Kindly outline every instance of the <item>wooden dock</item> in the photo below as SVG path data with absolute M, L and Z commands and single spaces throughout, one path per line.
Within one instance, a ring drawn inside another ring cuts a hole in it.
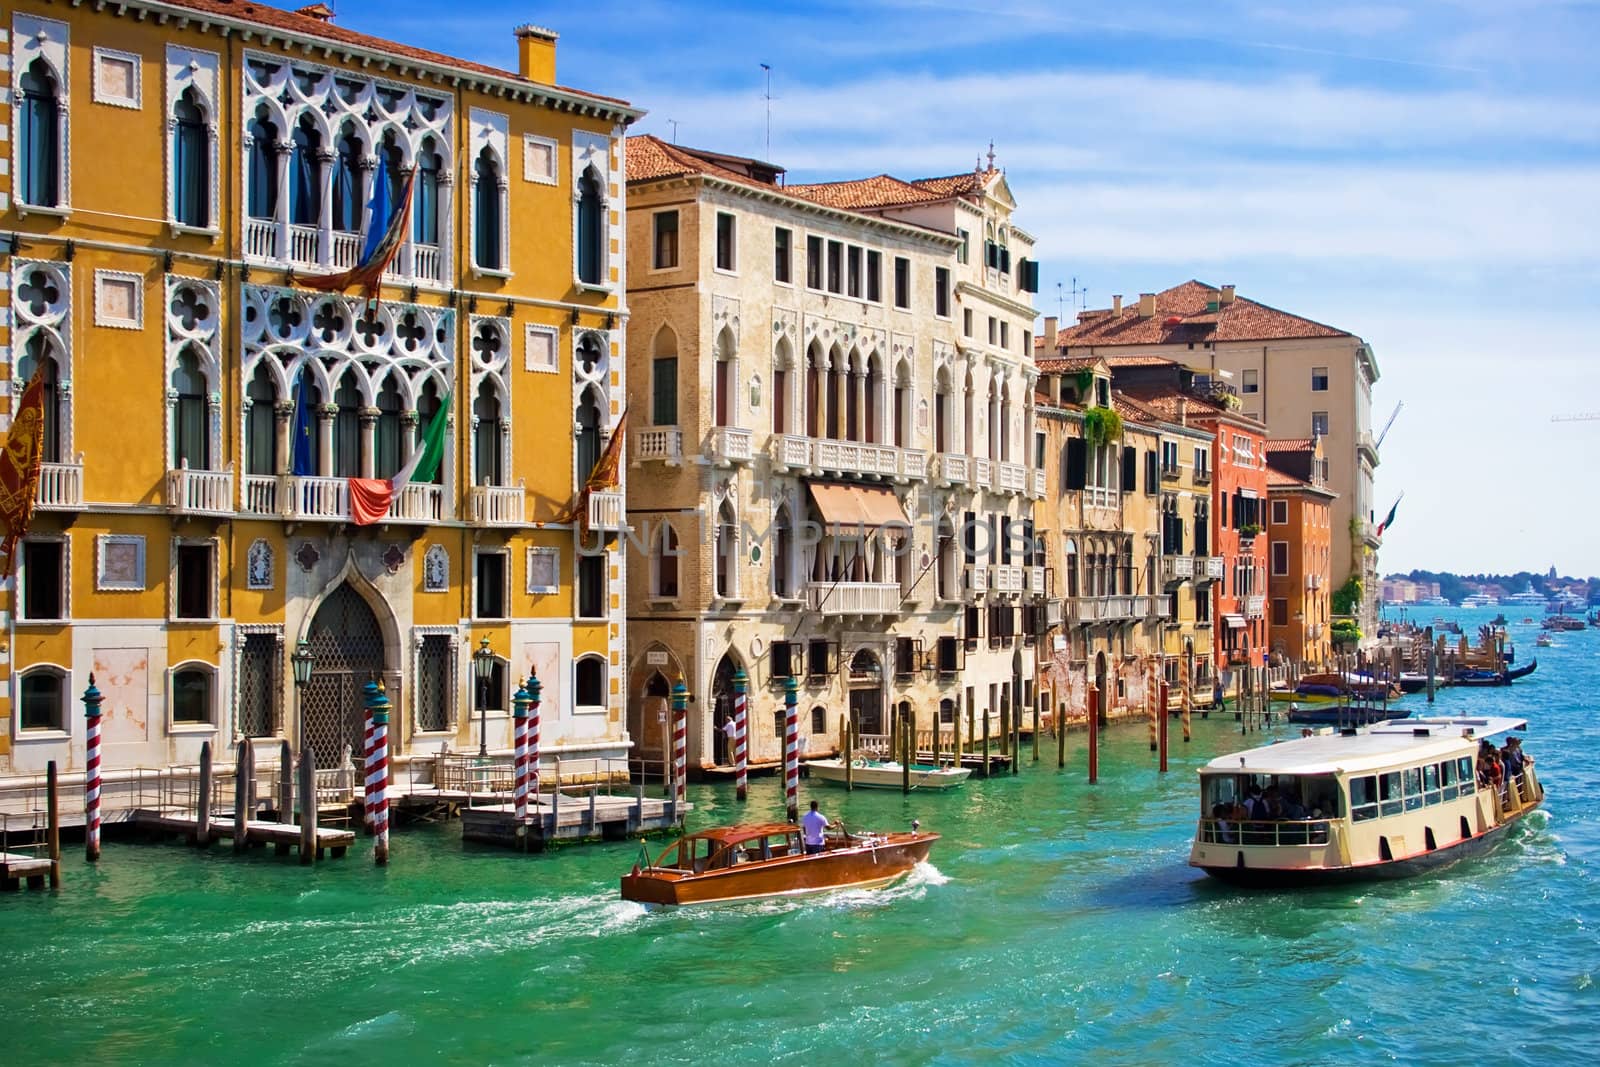
M 200 835 L 199 821 L 196 815 L 178 811 L 141 809 L 134 812 L 133 823 L 141 828 L 158 834 L 179 836 L 194 842 Z M 277 854 L 284 855 L 300 846 L 302 828 L 297 824 L 251 819 L 245 823 L 245 838 L 248 845 L 273 845 Z M 322 858 L 325 852 L 330 852 L 333 858 L 342 858 L 355 841 L 355 833 L 349 830 L 318 827 L 315 832 L 316 858 Z M 208 833 L 211 839 L 232 839 L 235 833 L 235 823 L 232 813 L 220 812 L 211 817 Z
M 24 882 L 30 888 L 44 888 L 56 864 L 50 858 L 11 852 L 0 852 L 0 891 L 17 891 Z
M 680 824 L 682 815 L 693 808 L 686 803 L 680 813 L 672 800 L 643 797 L 642 791 L 631 797 L 606 795 L 593 791 L 585 796 L 571 796 L 558 793 L 541 795 L 540 802 L 522 823 L 518 822 L 512 802 L 485 803 L 461 808 L 463 839 L 528 851 L 540 851 L 551 841 L 591 839 L 624 840 L 633 835 L 666 830 Z

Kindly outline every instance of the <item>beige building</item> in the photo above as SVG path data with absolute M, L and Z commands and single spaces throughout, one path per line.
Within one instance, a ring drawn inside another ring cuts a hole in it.
M 1327 463 L 1327 487 L 1337 495 L 1331 507 L 1335 541 L 1331 579 L 1336 589 L 1353 574 L 1363 578 L 1362 630 L 1375 634 L 1378 542 L 1373 484 L 1379 457 L 1371 423 L 1371 391 L 1380 374 L 1371 346 L 1353 334 L 1237 296 L 1233 286 L 1214 287 L 1192 280 L 1124 307 L 1118 296 L 1112 308 L 1087 311 L 1055 337 L 1057 354 L 1074 356 L 1152 354 L 1177 359 L 1198 371 L 1224 379 L 1236 390 L 1242 413 L 1265 423 L 1270 436 L 1284 438 L 1315 436 L 1324 439 Z
M 998 169 L 908 183 L 886 177 L 826 185 L 784 185 L 779 167 L 640 137 L 630 139 L 628 161 L 629 333 L 638 347 L 628 384 L 633 427 L 628 505 L 630 527 L 628 715 L 630 732 L 647 764 L 661 759 L 666 692 L 681 679 L 693 695 L 689 727 L 690 767 L 700 770 L 732 763 L 724 731 L 738 670 L 749 677 L 752 763 L 780 761 L 783 684 L 798 680 L 803 753 L 817 756 L 834 748 L 841 716 L 849 712 L 863 734 L 887 733 L 890 710 L 907 705 L 925 730 L 936 714 L 993 715 L 1032 699 L 1034 608 L 1044 594 L 1044 569 L 1022 537 L 1043 482 L 1028 453 L 1032 416 L 1032 239 L 1009 222 L 1014 204 Z M 1016 545 L 993 543 L 1009 527 Z

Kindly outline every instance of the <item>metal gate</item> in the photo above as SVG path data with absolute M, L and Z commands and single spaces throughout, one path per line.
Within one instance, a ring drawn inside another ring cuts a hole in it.
M 348 584 L 341 584 L 320 606 L 312 622 L 308 637 L 316 663 L 304 694 L 305 737 L 314 749 L 317 767 L 336 767 L 344 762 L 347 745 L 354 764 L 362 764 L 364 720 L 364 684 L 383 677 L 392 707 L 399 708 L 399 672 L 385 671 L 383 633 L 371 608 Z

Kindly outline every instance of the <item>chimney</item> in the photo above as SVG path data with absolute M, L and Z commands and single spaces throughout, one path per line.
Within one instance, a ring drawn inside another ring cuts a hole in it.
M 1234 302 L 1235 296 L 1235 285 L 1232 284 L 1222 285 L 1219 301 L 1220 305 L 1225 306 Z
M 532 24 L 526 24 L 516 28 L 514 34 L 518 41 L 519 75 L 525 79 L 543 84 L 554 85 L 556 77 L 556 44 L 559 35 L 555 31 Z
M 1187 401 L 1185 397 L 1180 396 L 1177 400 L 1178 421 L 1180 426 L 1187 427 Z
M 1044 320 L 1044 350 L 1047 355 L 1052 353 L 1058 348 L 1058 317 L 1046 316 Z
M 328 5 L 318 2 L 296 9 L 296 14 L 324 22 L 332 23 L 335 13 Z
M 1153 318 L 1156 312 L 1155 301 L 1155 294 L 1151 293 L 1141 293 L 1139 300 L 1139 307 L 1138 314 L 1140 318 Z
M 1122 310 L 1122 303 L 1123 299 L 1122 294 L 1114 294 L 1112 300 L 1112 317 L 1120 317 Z

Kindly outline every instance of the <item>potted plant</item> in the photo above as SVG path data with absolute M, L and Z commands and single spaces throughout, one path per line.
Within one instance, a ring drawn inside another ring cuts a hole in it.
M 1252 539 L 1261 532 L 1261 528 L 1259 524 L 1255 523 L 1248 523 L 1240 528 L 1239 533 L 1241 539 L 1247 540 Z

